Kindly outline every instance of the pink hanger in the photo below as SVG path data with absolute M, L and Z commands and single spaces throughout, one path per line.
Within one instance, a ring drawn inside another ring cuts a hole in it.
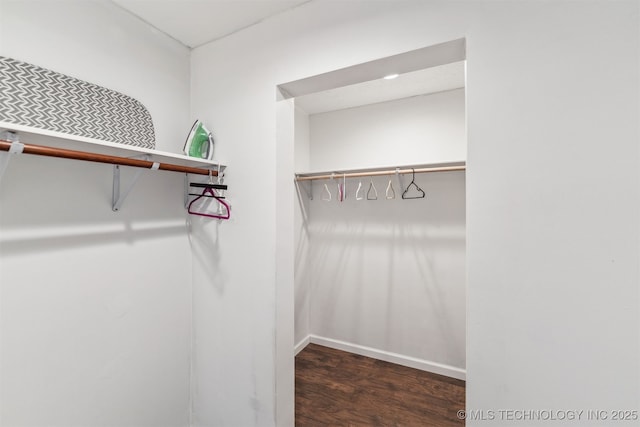
M 224 199 L 218 196 L 212 188 L 206 187 L 199 196 L 189 203 L 188 210 L 189 215 L 190 214 L 219 219 L 228 220 L 230 217 L 230 206 L 226 203 Z M 192 210 L 192 205 L 197 201 L 204 197 L 211 197 L 216 199 L 218 203 L 219 203 L 225 207 L 226 213 L 225 215 L 214 214 L 198 212 L 199 211 Z

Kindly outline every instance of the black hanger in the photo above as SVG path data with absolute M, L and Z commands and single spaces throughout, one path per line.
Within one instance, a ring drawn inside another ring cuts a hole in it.
M 189 183 L 190 187 L 204 188 L 205 190 L 202 191 L 202 193 L 187 193 L 190 195 L 204 197 L 215 197 L 211 193 L 206 191 L 206 189 L 228 190 L 228 186 L 223 184 L 205 183 Z M 215 198 L 223 199 L 226 197 L 216 195 Z
M 415 169 L 412 168 L 412 180 L 411 182 L 407 187 L 402 194 L 402 199 L 413 199 L 424 198 L 426 194 L 415 182 Z M 422 194 L 418 196 L 408 197 L 406 196 L 409 190 L 412 185 L 414 186 L 417 191 L 421 193 Z

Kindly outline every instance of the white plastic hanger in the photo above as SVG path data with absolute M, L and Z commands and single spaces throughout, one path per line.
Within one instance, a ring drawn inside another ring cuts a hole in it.
M 365 195 L 361 194 L 362 188 L 362 182 L 360 179 L 356 192 L 356 200 L 363 200 Z
M 347 175 L 343 174 L 343 180 L 341 184 L 339 182 L 338 186 L 339 192 L 339 196 L 338 200 L 341 202 L 343 202 L 346 198 L 346 176 Z
M 392 181 L 390 178 L 385 193 L 386 199 L 395 199 L 395 192 L 393 188 Z
M 325 201 L 330 202 L 332 198 L 331 193 L 327 184 L 325 182 L 324 184 L 324 190 L 322 193 L 322 200 Z
M 370 179 L 370 183 L 369 188 L 367 192 L 367 200 L 376 200 L 378 199 L 378 195 L 377 190 L 374 184 L 373 183 L 372 179 Z M 371 193 L 373 189 L 373 198 L 371 194 Z

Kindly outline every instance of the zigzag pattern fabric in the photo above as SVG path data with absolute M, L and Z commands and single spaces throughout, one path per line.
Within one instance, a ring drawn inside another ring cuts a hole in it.
M 14 59 L 0 56 L 0 121 L 15 124 L 77 136 L 153 149 L 155 148 L 155 137 L 152 119 L 147 109 L 137 100 L 116 91 Z

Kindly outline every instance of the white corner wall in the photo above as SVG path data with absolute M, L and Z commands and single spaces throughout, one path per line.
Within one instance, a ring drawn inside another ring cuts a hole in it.
M 101 426 L 172 427 L 189 425 L 189 392 L 191 329 L 191 257 L 182 202 L 183 175 L 146 171 L 117 214 L 111 211 L 112 166 L 24 155 L 13 159 L 0 185 L 0 425 L 9 427 L 34 426 Z M 189 50 L 106 1 L 40 2 L 1 0 L 0 5 L 0 55 L 12 57 L 114 89 L 138 99 L 151 111 L 160 150 L 180 152 L 189 124 Z M 24 142 L 47 144 L 46 138 L 34 138 Z
M 639 78 L 638 5 L 636 1 L 559 1 L 313 2 L 192 51 L 192 110 L 210 123 L 220 140 L 219 153 L 232 165 L 227 180 L 232 183 L 235 221 L 220 229 L 218 241 L 222 261 L 218 275 L 222 289 L 193 307 L 199 330 L 194 350 L 202 386 L 194 396 L 196 425 L 236 424 L 269 426 L 291 418 L 293 403 L 282 406 L 290 394 L 275 395 L 277 384 L 291 383 L 292 372 L 275 376 L 276 359 L 292 357 L 293 327 L 277 324 L 275 310 L 293 311 L 293 301 L 276 299 L 278 287 L 293 287 L 293 276 L 276 281 L 276 250 L 292 243 L 279 239 L 275 224 L 293 224 L 293 209 L 276 204 L 276 171 L 293 174 L 292 139 L 276 151 L 276 85 L 351 65 L 463 37 L 467 40 L 468 169 L 467 174 L 467 406 L 475 410 L 579 408 L 637 409 L 640 396 L 638 385 L 640 366 L 638 299 L 640 157 L 638 153 Z M 493 420 L 492 425 L 538 425 L 536 421 Z M 289 345 L 276 345 L 276 332 L 290 330 Z M 214 287 L 205 281 L 193 283 L 200 291 Z M 490 423 L 470 418 L 468 426 Z M 610 419 L 600 425 L 616 425 Z

